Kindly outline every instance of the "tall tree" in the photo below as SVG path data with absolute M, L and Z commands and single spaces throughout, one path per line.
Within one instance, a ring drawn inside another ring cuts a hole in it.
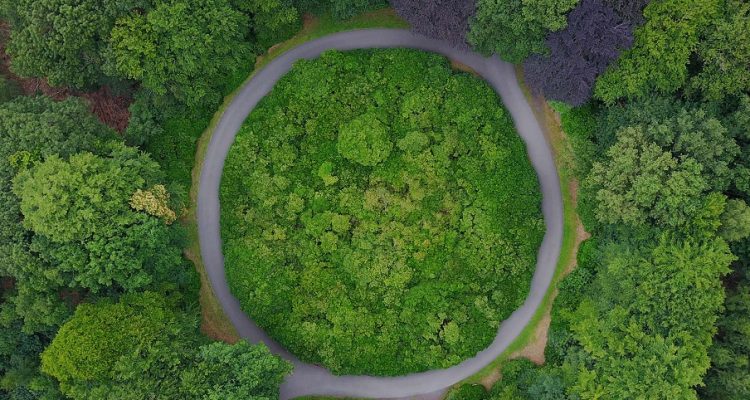
M 154 275 L 164 276 L 180 263 L 179 249 L 169 245 L 172 240 L 170 230 L 162 220 L 131 208 L 131 196 L 139 189 L 145 189 L 162 179 L 161 172 L 157 164 L 144 154 L 120 144 L 112 143 L 110 152 L 104 158 L 87 152 L 73 155 L 66 161 L 54 155 L 27 170 L 23 170 L 14 180 L 14 192 L 20 197 L 25 226 L 37 234 L 32 245 L 43 251 L 52 268 L 48 273 L 55 273 L 72 287 L 81 287 L 96 292 L 114 287 L 129 290 L 142 288 L 152 283 Z
M 109 301 L 80 305 L 71 319 L 62 326 L 52 342 L 42 353 L 42 371 L 58 380 L 62 390 L 67 396 L 76 399 L 107 398 L 133 400 L 151 396 L 162 399 L 209 398 L 236 399 L 261 398 L 272 399 L 278 397 L 278 388 L 284 375 L 290 371 L 290 365 L 274 356 L 262 345 L 248 345 L 244 341 L 232 346 L 222 343 L 207 344 L 197 331 L 197 320 L 175 309 L 166 297 L 150 292 L 124 296 L 117 304 Z
M 663 238 L 653 250 L 637 250 L 619 249 L 609 256 L 598 279 L 599 290 L 597 296 L 584 301 L 576 311 L 572 328 L 588 359 L 580 365 L 575 385 L 568 390 L 584 399 L 603 398 L 696 399 L 694 386 L 701 384 L 703 375 L 709 367 L 708 349 L 716 329 L 715 324 L 724 300 L 721 277 L 729 271 L 729 265 L 734 259 L 727 245 L 720 239 L 677 241 Z
M 528 58 L 524 64 L 525 78 L 532 88 L 545 94 L 547 98 L 562 101 L 572 105 L 581 105 L 590 99 L 596 77 L 604 71 L 610 63 L 614 61 L 622 50 L 629 47 L 632 42 L 632 25 L 624 20 L 609 6 L 598 0 L 583 0 L 568 16 L 568 24 L 565 29 L 548 35 L 546 43 L 550 50 L 549 56 L 535 55 Z
M 503 59 L 510 62 L 519 63 L 533 53 L 543 53 L 547 51 L 544 40 L 548 32 L 561 30 L 567 25 L 566 13 L 575 7 L 579 0 L 478 0 L 476 6 L 476 13 L 472 21 L 468 38 L 470 43 L 479 50 L 486 53 L 496 53 Z
M 0 106 L 0 276 L 10 278 L 14 283 L 12 290 L 5 293 L 5 301 L 2 305 L 6 318 L 22 320 L 24 330 L 28 332 L 45 331 L 58 325 L 70 312 L 68 305 L 60 296 L 59 290 L 64 287 L 62 279 L 54 273 L 48 273 L 50 268 L 44 259 L 32 245 L 34 236 L 22 226 L 23 216 L 20 209 L 20 200 L 12 190 L 12 181 L 19 170 L 55 155 L 64 158 L 81 151 L 100 151 L 105 141 L 114 138 L 114 133 L 99 122 L 89 111 L 83 102 L 72 100 L 56 102 L 44 97 L 21 97 Z
M 102 70 L 103 60 L 103 51 L 106 47 L 110 32 L 116 19 L 134 9 L 148 8 L 150 0 L 20 0 L 7 2 L 12 20 L 12 29 L 8 52 L 12 58 L 11 69 L 22 76 L 47 77 L 51 85 L 67 85 L 79 88 L 98 83 L 105 77 Z
M 720 100 L 728 96 L 738 95 L 744 92 L 750 91 L 750 3 L 739 0 L 729 0 L 723 3 L 721 16 L 713 20 L 706 36 L 697 47 L 697 54 L 701 63 L 701 71 L 691 80 L 690 85 L 692 89 L 700 90 L 704 97 L 713 100 Z
M 598 78 L 595 88 L 595 95 L 606 103 L 610 104 L 621 98 L 634 98 L 643 97 L 653 92 L 662 93 L 672 93 L 681 88 L 688 77 L 688 64 L 691 56 L 698 46 L 700 37 L 719 10 L 720 0 L 662 0 L 651 2 L 644 10 L 646 23 L 635 31 L 635 40 L 632 48 L 624 52 L 620 59 Z
M 147 13 L 135 12 L 118 19 L 111 33 L 110 46 L 107 53 L 107 68 L 113 73 L 122 77 L 141 81 L 144 87 L 159 95 L 170 95 L 191 107 L 205 106 L 214 107 L 222 97 L 223 82 L 230 76 L 253 62 L 253 45 L 247 40 L 250 24 L 249 17 L 231 6 L 228 0 L 197 0 L 193 1 L 163 0 Z

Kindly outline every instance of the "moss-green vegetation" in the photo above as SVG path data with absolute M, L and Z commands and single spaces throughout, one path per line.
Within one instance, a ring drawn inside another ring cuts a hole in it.
M 239 133 L 227 159 L 221 191 L 223 235 L 228 279 L 243 308 L 276 338 L 305 360 L 322 363 L 338 373 L 398 374 L 453 365 L 490 344 L 498 326 L 525 298 L 543 231 L 538 184 L 512 123 L 490 87 L 468 74 L 453 74 L 444 58 L 412 50 L 381 51 L 329 52 L 317 60 L 300 62 L 255 109 Z

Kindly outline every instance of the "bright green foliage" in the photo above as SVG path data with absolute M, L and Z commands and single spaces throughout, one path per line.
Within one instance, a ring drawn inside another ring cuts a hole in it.
M 504 60 L 515 63 L 520 63 L 533 53 L 543 53 L 547 51 L 544 40 L 548 32 L 561 30 L 567 26 L 566 14 L 576 6 L 579 0 L 478 0 L 476 13 L 471 23 L 468 40 L 481 51 L 487 53 L 496 53 Z
M 750 398 L 750 288 L 747 283 L 742 283 L 737 289 L 729 293 L 725 305 L 726 309 L 725 314 L 718 323 L 719 331 L 709 352 L 712 366 L 705 380 L 705 388 L 701 389 L 702 398 L 714 400 L 738 400 Z
M 249 345 L 243 342 L 233 346 L 221 343 L 200 346 L 204 342 L 197 330 L 197 321 L 175 310 L 165 297 L 149 292 L 125 296 L 117 303 L 105 301 L 95 304 L 83 304 L 78 307 L 73 317 L 62 326 L 52 342 L 42 353 L 42 371 L 58 379 L 62 392 L 73 399 L 141 399 L 157 394 L 160 399 L 204 398 L 209 399 L 271 398 L 278 396 L 278 387 L 283 376 L 290 371 L 290 366 L 268 352 L 265 347 Z
M 607 398 L 696 399 L 694 387 L 699 384 L 709 364 L 707 351 L 716 330 L 715 324 L 725 296 L 720 277 L 729 271 L 728 266 L 734 259 L 724 241 L 715 239 L 700 243 L 690 241 L 682 243 L 663 240 L 650 253 L 616 250 L 608 259 L 604 270 L 599 277 L 600 290 L 592 297 L 583 301 L 572 318 L 572 329 L 585 357 L 567 368 L 579 369 L 571 392 L 583 399 Z
M 285 375 L 292 371 L 291 365 L 272 355 L 266 347 L 261 345 L 251 345 L 244 341 L 231 346 L 216 342 L 200 347 L 194 357 L 196 362 L 181 373 L 181 381 L 186 398 L 195 399 L 211 399 L 234 400 L 257 399 L 271 399 L 278 398 L 278 389 Z
M 621 129 L 617 135 L 617 141 L 607 152 L 606 162 L 595 162 L 588 178 L 588 184 L 598 188 L 596 195 L 597 204 L 596 213 L 598 220 L 607 223 L 623 223 L 634 226 L 641 226 L 648 223 L 666 226 L 679 226 L 687 224 L 703 207 L 702 195 L 709 189 L 709 183 L 701 174 L 701 165 L 692 158 L 677 158 L 648 139 L 647 127 L 635 126 Z
M 381 122 L 375 114 L 364 114 L 344 124 L 339 128 L 339 132 L 337 144 L 337 149 L 340 155 L 350 161 L 355 162 L 364 166 L 374 166 L 387 159 L 390 154 L 393 144 L 387 131 L 387 126 Z
M 54 155 L 66 158 L 80 151 L 98 151 L 104 139 L 111 139 L 115 135 L 92 116 L 84 103 L 72 100 L 56 102 L 48 98 L 21 97 L 0 106 L 0 276 L 12 277 L 15 283 L 15 291 L 6 294 L 6 301 L 2 306 L 7 318 L 23 320 L 24 331 L 31 332 L 48 329 L 59 324 L 70 312 L 58 292 L 65 282 L 56 274 L 47 272 L 49 268 L 43 256 L 30 249 L 33 237 L 21 224 L 23 218 L 18 197 L 12 192 L 12 181 L 20 168 Z
M 692 53 L 698 48 L 700 36 L 715 17 L 719 9 L 720 0 L 661 0 L 650 2 L 644 11 L 646 23 L 635 30 L 635 40 L 632 48 L 623 52 L 618 61 L 597 79 L 594 95 L 610 105 L 620 98 L 633 98 L 646 97 L 653 92 L 660 93 L 673 93 L 683 86 L 688 77 L 688 64 Z
M 699 384 L 710 363 L 707 352 L 716 329 L 715 324 L 725 298 L 720 278 L 729 271 L 728 266 L 734 259 L 725 243 L 719 238 L 701 242 L 686 241 L 682 243 L 663 239 L 651 252 L 619 250 L 609 257 L 599 277 L 601 287 L 594 296 L 582 302 L 573 320 L 572 329 L 588 360 L 580 363 L 575 385 L 569 388 L 582 399 L 608 398 L 619 399 L 632 398 L 657 399 L 696 399 L 694 387 Z
M 10 14 L 15 20 L 8 51 L 12 58 L 11 68 L 20 75 L 29 76 L 47 77 L 51 85 L 68 85 L 79 88 L 98 82 L 103 78 L 102 66 L 102 53 L 107 44 L 110 31 L 116 19 L 133 8 L 143 8 L 150 3 L 146 0 L 6 0 L 10 8 Z
M 738 241 L 747 238 L 750 234 L 750 208 L 743 200 L 735 199 L 730 199 L 727 202 L 724 212 L 721 217 L 722 223 L 721 229 L 719 232 L 720 236 L 729 242 Z
M 37 234 L 31 247 L 46 252 L 46 258 L 53 266 L 47 273 L 94 292 L 116 285 L 127 290 L 142 288 L 151 283 L 154 272 L 164 274 L 180 262 L 179 249 L 170 246 L 171 238 L 169 229 L 160 219 L 130 208 L 130 199 L 136 190 L 149 187 L 162 177 L 158 165 L 137 150 L 113 142 L 106 158 L 89 153 L 71 155 L 68 161 L 52 156 L 30 169 L 22 171 L 14 181 L 14 192 L 20 197 L 25 226 Z
M 244 308 L 267 331 L 304 360 L 322 363 L 337 373 L 399 374 L 453 365 L 489 345 L 499 325 L 525 298 L 543 231 L 538 183 L 510 118 L 492 89 L 468 74 L 453 74 L 444 58 L 411 50 L 326 52 L 317 60 L 300 62 L 253 111 L 229 152 L 221 185 L 222 227 L 227 274 L 232 289 Z
M 607 149 L 605 158 L 594 163 L 586 183 L 596 189 L 596 213 L 599 220 L 608 223 L 622 222 L 632 226 L 641 226 L 647 223 L 664 226 L 686 226 L 705 211 L 707 204 L 705 194 L 712 190 L 723 191 L 729 187 L 734 178 L 731 167 L 740 152 L 740 148 L 721 123 L 702 109 L 660 99 L 632 103 L 627 108 L 613 107 L 605 116 L 597 132 L 599 139 L 604 145 L 613 142 Z
M 750 90 L 750 3 L 742 0 L 727 0 L 723 9 L 723 15 L 719 18 L 714 19 L 705 38 L 698 44 L 697 53 L 702 64 L 702 68 L 699 74 L 691 79 L 691 87 L 700 90 L 706 99 L 719 100 L 726 96 L 737 95 Z
M 168 94 L 189 106 L 216 105 L 221 97 L 221 88 L 215 85 L 248 63 L 253 63 L 253 50 L 246 40 L 250 22 L 247 16 L 231 7 L 228 0 L 196 0 L 192 1 L 162 0 L 148 13 L 135 12 L 118 19 L 111 34 L 108 64 L 112 72 L 122 77 L 141 81 L 144 87 L 160 95 Z

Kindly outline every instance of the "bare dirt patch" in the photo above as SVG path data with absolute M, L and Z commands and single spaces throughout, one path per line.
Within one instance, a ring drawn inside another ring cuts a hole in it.
M 574 163 L 572 150 L 565 134 L 562 129 L 559 115 L 551 108 L 543 97 L 526 92 L 527 98 L 532 109 L 543 129 L 551 145 L 558 168 L 567 171 L 573 171 Z M 533 332 L 532 339 L 525 347 L 511 354 L 509 359 L 526 358 L 538 365 L 545 363 L 544 352 L 548 337 L 548 332 L 551 321 L 551 311 L 559 289 L 555 288 L 551 295 L 551 300 L 540 321 Z M 575 218 L 575 237 L 568 264 L 565 265 L 561 276 L 558 279 L 558 283 L 578 266 L 576 256 L 581 243 L 590 237 L 576 213 Z M 572 203 L 572 207 L 574 210 L 577 204 L 579 182 L 572 174 L 572 172 L 562 174 L 563 182 L 567 187 Z
M 11 58 L 6 52 L 6 44 L 10 34 L 10 28 L 7 22 L 0 20 L 0 74 L 18 83 L 24 95 L 37 95 L 42 94 L 58 101 L 71 97 L 78 97 L 83 99 L 88 103 L 90 111 L 98 117 L 103 123 L 119 132 L 123 131 L 127 126 L 130 115 L 128 109 L 133 100 L 129 95 L 119 95 L 112 92 L 109 87 L 103 86 L 96 91 L 88 92 L 77 91 L 66 87 L 52 87 L 45 78 L 21 77 L 12 72 L 10 68 Z

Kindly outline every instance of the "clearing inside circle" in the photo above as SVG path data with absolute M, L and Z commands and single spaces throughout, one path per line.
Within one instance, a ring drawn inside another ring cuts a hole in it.
M 222 233 L 226 274 L 231 289 L 245 311 L 274 338 L 304 361 L 321 364 L 338 374 L 397 375 L 452 366 L 484 349 L 494 339 L 499 324 L 524 302 L 536 263 L 536 256 L 544 231 L 539 184 L 512 122 L 494 91 L 483 81 L 468 74 L 452 72 L 445 57 L 414 50 L 394 49 L 324 53 L 319 59 L 298 62 L 250 114 L 227 155 L 220 192 Z

